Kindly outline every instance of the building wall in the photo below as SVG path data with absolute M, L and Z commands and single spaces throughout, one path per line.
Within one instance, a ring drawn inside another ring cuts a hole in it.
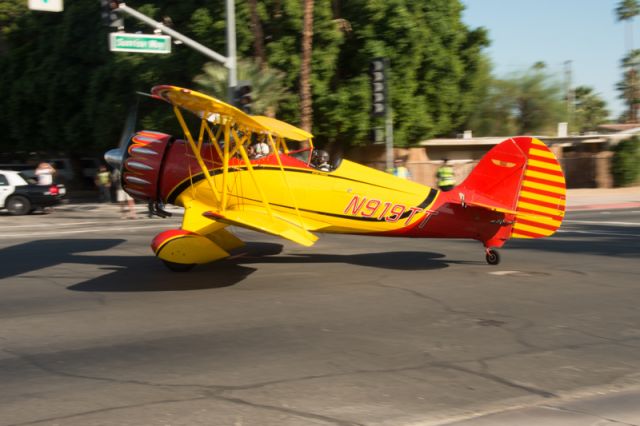
M 457 184 L 463 182 L 485 153 L 494 146 L 491 145 L 481 145 L 477 146 L 453 147 L 438 146 L 436 147 L 394 148 L 394 158 L 401 158 L 406 160 L 406 165 L 412 175 L 412 180 L 431 187 L 437 187 L 435 173 L 442 163 L 442 158 L 447 158 L 454 169 Z M 614 186 L 610 170 L 613 153 L 609 151 L 600 151 L 593 146 L 586 152 L 556 145 L 550 147 L 562 166 L 568 188 L 586 188 L 593 187 L 608 188 Z M 386 163 L 386 153 L 383 145 L 373 145 L 366 147 L 357 147 L 348 152 L 346 158 L 364 165 L 385 171 Z

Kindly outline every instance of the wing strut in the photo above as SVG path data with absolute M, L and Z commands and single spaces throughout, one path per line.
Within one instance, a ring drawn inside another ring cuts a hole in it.
M 269 215 L 272 220 L 274 219 L 273 213 L 271 209 L 270 205 L 261 185 L 255 175 L 253 167 L 242 143 L 236 146 L 241 155 L 253 182 L 257 189 L 260 195 L 261 201 Z M 232 130 L 234 138 L 238 138 L 238 135 L 235 130 Z
M 174 105 L 174 113 L 175 113 L 188 141 L 190 147 L 197 161 L 205 176 L 206 180 L 210 187 L 214 197 L 218 203 L 220 201 L 215 187 L 213 179 L 208 170 L 196 145 L 179 108 Z
M 271 146 L 274 152 L 284 180 L 286 186 L 291 197 L 294 208 L 297 216 L 300 223 L 301 228 L 305 229 L 304 223 L 300 212 L 298 206 L 297 200 L 284 170 L 284 167 L 280 158 L 280 153 L 278 149 L 277 145 L 274 141 L 271 134 L 268 134 L 268 139 Z M 281 138 L 283 145 L 286 151 L 287 148 L 283 138 Z

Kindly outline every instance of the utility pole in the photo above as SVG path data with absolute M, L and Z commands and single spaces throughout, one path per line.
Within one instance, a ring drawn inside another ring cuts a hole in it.
M 572 86 L 572 60 L 568 60 L 564 62 L 565 84 L 566 99 L 567 115 L 567 120 L 570 127 L 573 123 L 574 108 L 575 104 L 574 93 Z

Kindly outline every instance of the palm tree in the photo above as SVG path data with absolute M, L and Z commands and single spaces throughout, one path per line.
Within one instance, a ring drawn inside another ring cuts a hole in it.
M 622 65 L 625 70 L 623 81 L 617 84 L 617 89 L 620 93 L 620 98 L 624 99 L 628 107 L 627 118 L 628 122 L 634 123 L 638 121 L 638 111 L 640 100 L 640 86 L 639 82 L 640 62 L 640 49 L 636 49 L 629 52 L 629 53 L 622 61 Z
M 586 86 L 579 86 L 574 89 L 575 99 L 575 119 L 577 127 L 581 133 L 592 131 L 596 130 L 598 125 L 604 123 L 607 119 L 609 112 L 606 108 L 606 102 L 600 98 L 600 96 L 594 92 L 593 88 Z
M 300 81 L 301 118 L 301 128 L 311 133 L 312 123 L 312 103 L 310 77 L 311 73 L 311 60 L 313 32 L 313 16 L 314 0 L 304 0 L 303 36 L 302 41 L 302 57 Z
M 627 32 L 626 41 L 626 50 L 629 51 L 633 49 L 633 20 L 636 16 L 640 15 L 640 4 L 638 0 L 621 0 L 615 10 L 618 21 L 624 21 L 626 26 L 626 34 Z
M 258 65 L 262 70 L 266 65 L 266 57 L 264 43 L 264 38 L 262 25 L 260 21 L 257 9 L 257 0 L 249 0 L 250 15 L 251 21 L 251 29 L 253 34 L 254 44 L 254 55 L 256 59 Z
M 623 59 L 624 75 L 623 81 L 617 85 L 618 90 L 622 92 L 621 96 L 626 102 L 629 108 L 627 117 L 630 122 L 637 122 L 638 114 L 637 96 L 638 88 L 638 54 L 633 48 L 633 19 L 640 14 L 640 4 L 638 0 L 621 0 L 616 9 L 616 15 L 619 21 L 624 21 L 626 26 L 626 46 L 627 56 Z
M 264 114 L 274 117 L 280 103 L 285 101 L 292 96 L 286 89 L 284 83 L 284 73 L 268 67 L 265 63 L 262 67 L 255 62 L 247 60 L 239 60 L 237 64 L 238 80 L 250 82 L 251 90 L 251 109 L 253 114 L 258 115 Z M 194 81 L 201 91 L 226 102 L 232 103 L 228 96 L 228 70 L 220 64 L 213 62 L 208 62 L 203 67 L 203 73 L 195 77 Z

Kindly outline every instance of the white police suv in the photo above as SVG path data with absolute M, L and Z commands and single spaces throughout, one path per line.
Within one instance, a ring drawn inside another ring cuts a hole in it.
M 6 209 L 11 215 L 19 215 L 28 214 L 39 209 L 43 210 L 48 207 L 58 204 L 66 193 L 66 188 L 62 185 L 57 184 L 45 185 L 37 185 L 28 182 L 20 172 L 9 170 L 0 170 L 0 209 Z

